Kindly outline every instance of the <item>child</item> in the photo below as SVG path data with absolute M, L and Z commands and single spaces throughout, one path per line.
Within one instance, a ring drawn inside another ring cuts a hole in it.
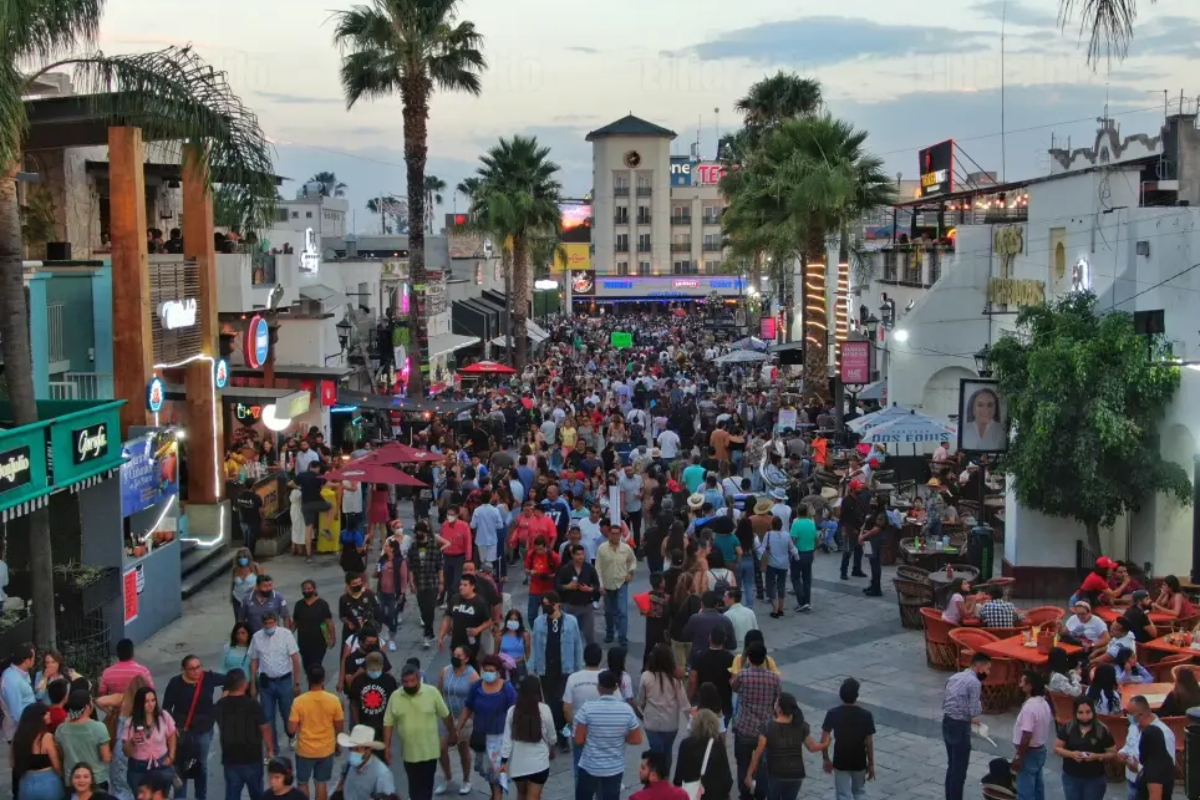
M 664 587 L 665 582 L 663 572 L 651 573 L 650 580 L 651 589 L 649 593 L 650 602 L 648 609 L 642 614 L 646 619 L 646 627 L 645 640 L 648 648 L 660 643 L 670 643 L 667 636 L 668 626 L 667 611 L 668 597 Z

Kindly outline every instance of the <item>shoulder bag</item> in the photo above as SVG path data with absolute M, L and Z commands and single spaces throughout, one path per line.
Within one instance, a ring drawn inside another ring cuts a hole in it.
M 683 782 L 681 787 L 687 794 L 690 800 L 699 800 L 703 795 L 703 791 L 702 780 L 705 774 L 714 743 L 714 739 L 709 739 L 702 762 L 699 777 L 694 781 Z
M 197 705 L 207 679 L 205 674 L 197 685 L 188 714 L 183 727 L 177 736 L 176 755 L 174 762 L 175 769 L 181 779 L 195 779 L 199 774 L 202 767 L 199 758 L 199 751 L 195 741 L 190 732 Z

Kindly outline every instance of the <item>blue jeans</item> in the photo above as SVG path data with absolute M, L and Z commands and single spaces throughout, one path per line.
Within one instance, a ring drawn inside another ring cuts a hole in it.
M 379 593 L 378 597 L 380 601 L 384 624 L 388 629 L 393 637 L 396 635 L 398 627 L 398 594 Z
M 768 778 L 768 800 L 796 800 L 800 791 L 802 784 L 802 779 L 794 780 L 781 780 L 772 778 Z
M 786 586 L 788 574 L 788 568 L 779 568 L 772 566 L 768 566 L 766 578 L 766 593 L 769 600 L 784 600 L 786 595 Z
M 838 800 L 865 800 L 865 789 L 866 771 L 854 771 L 834 770 L 835 795 Z
M 792 585 L 797 598 L 797 602 L 799 606 L 809 605 L 811 601 L 812 571 L 815 555 L 815 551 L 799 552 L 799 559 L 791 561 L 790 568 Z
M 1018 800 L 1045 800 L 1045 790 L 1042 772 L 1047 756 L 1047 750 L 1044 746 L 1039 748 L 1027 750 L 1020 771 L 1017 776 L 1016 784 Z
M 572 751 L 573 769 L 577 774 L 579 771 L 579 763 L 582 757 L 584 747 L 574 743 L 572 738 Z
M 535 595 L 531 593 L 528 597 L 527 612 L 525 623 L 531 631 L 541 610 L 542 595 Z
M 195 755 L 199 762 L 199 773 L 194 780 L 195 788 L 195 797 L 199 800 L 206 800 L 208 784 L 207 764 L 214 732 L 210 729 L 207 733 L 195 733 L 191 735 L 196 747 Z M 182 785 L 176 790 L 175 799 L 180 800 L 187 797 L 188 779 L 183 779 Z
M 58 774 L 50 770 L 43 772 L 27 772 L 22 776 L 16 795 L 17 800 L 62 800 L 65 796 L 63 780 Z
M 263 790 L 263 768 L 260 762 L 255 764 L 224 764 L 224 777 L 226 789 L 225 800 L 241 800 L 244 789 L 248 792 L 251 800 L 256 800 L 262 796 Z
M 171 766 L 150 768 L 148 761 L 130 758 L 128 761 L 127 784 L 136 796 L 139 788 L 148 775 L 157 775 L 169 783 L 173 782 L 174 770 Z
M 1103 800 L 1107 786 L 1107 779 L 1103 776 L 1092 778 L 1078 778 L 1065 774 L 1061 775 L 1065 800 Z
M 672 756 L 674 745 L 679 730 L 667 731 L 653 731 L 646 729 L 647 746 L 649 750 L 661 753 L 665 756 L 667 770 L 669 774 L 672 763 Z
M 612 776 L 592 776 L 586 770 L 579 768 L 576 773 L 575 790 L 575 800 L 592 800 L 596 798 L 600 800 L 619 800 L 622 784 L 623 772 Z
M 251 524 L 243 522 L 241 525 L 245 546 L 249 551 L 253 557 L 257 540 L 258 540 L 261 527 L 261 524 Z
M 738 572 L 737 576 L 738 586 L 742 593 L 742 603 L 748 608 L 753 609 L 755 601 L 755 563 L 756 559 L 754 556 L 744 555 L 738 565 Z M 734 647 L 740 646 L 741 643 L 736 643 Z
M 970 722 L 943 717 L 942 725 L 944 741 L 947 753 L 947 766 L 945 778 L 945 800 L 963 800 L 964 787 L 971 753 L 971 741 Z
M 614 621 L 618 642 L 623 645 L 628 644 L 628 584 L 624 584 L 617 590 L 606 590 L 604 596 L 606 640 L 611 641 L 614 635 Z
M 271 728 L 272 740 L 278 744 L 280 740 L 276 733 L 276 714 L 277 710 L 283 722 L 285 730 L 289 719 L 294 697 L 294 691 L 291 674 L 279 679 L 270 679 L 260 674 L 258 688 L 259 700 Z
M 819 544 L 831 548 L 835 546 L 834 538 L 838 527 L 837 522 L 830 520 L 817 524 L 820 532 Z

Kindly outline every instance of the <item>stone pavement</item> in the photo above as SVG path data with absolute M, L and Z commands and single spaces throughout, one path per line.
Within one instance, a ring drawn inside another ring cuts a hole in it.
M 762 603 L 756 608 L 769 651 L 783 672 L 787 690 L 796 695 L 810 724 L 818 730 L 826 710 L 839 704 L 837 692 L 844 677 L 855 676 L 862 684 L 860 703 L 873 713 L 876 723 L 877 780 L 867 785 L 867 800 L 932 800 L 943 796 L 945 753 L 941 738 L 941 691 L 949 673 L 935 672 L 926 665 L 922 633 L 901 628 L 889 569 L 884 569 L 884 598 L 874 599 L 861 595 L 866 579 L 839 580 L 837 555 L 818 555 L 814 570 L 813 612 L 802 615 L 789 610 L 782 620 L 771 619 Z M 178 669 L 182 657 L 193 652 L 208 665 L 218 665 L 233 622 L 227 598 L 228 585 L 220 579 L 185 603 L 183 617 L 139 647 L 138 659 L 150 667 L 160 688 Z M 300 581 L 311 577 L 334 609 L 344 582 L 334 555 L 318 557 L 317 563 L 307 566 L 301 558 L 285 555 L 267 561 L 264 567 L 290 602 L 298 597 Z M 1015 714 L 987 718 L 998 747 L 976 738 L 967 784 L 966 798 L 981 797 L 979 781 L 989 760 L 997 755 L 1011 757 L 1010 734 Z M 410 602 L 391 663 L 398 665 L 411 655 L 419 656 L 428 675 L 433 676 L 448 662 L 447 655 L 422 649 L 414 604 Z M 570 758 L 557 757 L 544 793 L 545 800 L 566 800 L 574 796 Z M 834 800 L 833 779 L 822 772 L 820 758 L 810 754 L 803 796 Z M 632 610 L 628 670 L 637 680 L 644 651 L 644 621 Z M 209 797 L 216 800 L 225 796 L 217 744 L 210 757 Z M 1063 797 L 1056 756 L 1050 759 L 1045 772 L 1046 794 L 1052 800 Z M 625 796 L 637 789 L 637 767 L 641 748 L 628 748 Z M 505 586 L 513 595 L 513 605 L 524 610 L 526 593 L 518 575 Z M 645 591 L 648 584 L 644 561 L 635 581 L 635 591 Z M 325 662 L 331 675 L 336 673 L 336 656 L 331 652 Z M 455 779 L 448 797 L 457 796 L 458 766 L 454 758 Z M 403 770 L 397 768 L 397 782 L 406 798 Z M 1124 785 L 1112 785 L 1113 796 L 1124 796 Z M 410 509 L 406 503 L 401 517 L 410 524 Z M 484 790 L 479 777 L 475 777 L 476 797 Z

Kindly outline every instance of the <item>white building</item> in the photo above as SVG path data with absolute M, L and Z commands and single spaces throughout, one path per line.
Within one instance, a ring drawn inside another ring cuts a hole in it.
M 302 231 L 312 228 L 319 236 L 340 237 L 347 233 L 347 217 L 349 210 L 349 201 L 344 198 L 324 196 L 312 192 L 306 197 L 278 201 L 273 228 L 283 230 Z
M 1200 171 L 1194 166 L 1200 143 L 1194 114 L 1169 118 L 1160 136 L 1121 136 L 1113 122 L 1104 123 L 1092 148 L 1051 151 L 1051 176 L 990 188 L 971 199 L 976 209 L 1007 195 L 1006 220 L 958 225 L 956 247 L 943 264 L 940 277 L 887 339 L 889 400 L 943 417 L 957 413 L 960 379 L 977 376 L 973 353 L 1013 330 L 1020 305 L 1058 298 L 1082 286 L 1098 294 L 1100 308 L 1143 313 L 1160 322 L 1178 357 L 1187 362 L 1200 362 L 1200 270 L 1193 269 L 1200 260 Z M 1010 493 L 1006 512 L 1005 571 L 1042 587 L 1037 596 L 1059 592 L 1073 580 L 1076 540 L 1087 539 L 1082 527 L 1069 520 L 1049 518 L 1019 506 Z M 1193 514 L 1171 498 L 1158 496 L 1102 534 L 1104 554 L 1150 565 L 1155 575 L 1189 572 L 1192 552 Z M 1160 429 L 1162 455 L 1194 476 L 1200 441 L 1200 373 L 1190 367 Z M 1064 465 L 1064 480 L 1070 480 L 1069 465 Z

